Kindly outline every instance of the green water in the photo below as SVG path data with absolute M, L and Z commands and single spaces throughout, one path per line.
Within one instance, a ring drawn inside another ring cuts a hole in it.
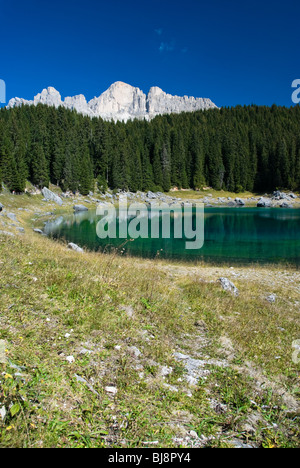
M 99 239 L 96 232 L 96 226 L 99 219 L 94 211 L 85 212 L 59 218 L 56 222 L 49 222 L 45 227 L 45 232 L 54 238 L 62 238 L 94 251 L 108 251 L 113 248 L 119 248 L 120 254 L 152 258 L 158 255 L 163 258 L 196 262 L 203 261 L 218 263 L 227 262 L 246 264 L 256 262 L 263 263 L 286 263 L 300 266 L 300 209 L 263 208 L 205 208 L 204 234 L 204 246 L 198 250 L 186 250 L 185 245 L 186 239 L 162 239 L 137 239 L 127 242 L 122 239 Z

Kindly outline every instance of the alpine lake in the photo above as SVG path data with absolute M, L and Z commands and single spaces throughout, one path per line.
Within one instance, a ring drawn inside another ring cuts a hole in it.
M 300 267 L 300 210 L 291 208 L 250 208 L 246 207 L 234 208 L 215 207 L 211 208 L 206 207 L 204 211 L 204 243 L 200 249 L 186 248 L 187 239 L 182 228 L 182 238 L 174 238 L 174 215 L 170 219 L 170 237 L 165 239 L 160 231 L 158 238 L 140 238 L 132 239 L 129 234 L 126 238 L 118 238 L 118 228 L 116 238 L 99 238 L 97 234 L 97 225 L 101 217 L 97 215 L 95 209 L 70 215 L 62 216 L 53 221 L 47 222 L 44 230 L 47 235 L 56 239 L 64 239 L 89 250 L 103 252 L 114 251 L 120 254 L 134 257 L 153 258 L 159 257 L 164 259 L 188 262 L 231 263 L 246 265 L 251 263 L 270 264 L 281 263 Z M 151 231 L 149 218 L 149 232 Z

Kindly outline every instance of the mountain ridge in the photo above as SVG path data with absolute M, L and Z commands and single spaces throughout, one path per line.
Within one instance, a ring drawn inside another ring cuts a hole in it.
M 56 107 L 62 106 L 71 110 L 75 109 L 77 112 L 90 117 L 100 117 L 105 120 L 124 121 L 135 119 L 143 119 L 150 120 L 157 115 L 186 112 L 216 108 L 218 107 L 208 98 L 198 98 L 186 96 L 178 96 L 165 93 L 161 88 L 155 86 L 151 87 L 147 95 L 141 90 L 121 81 L 117 81 L 99 96 L 87 101 L 84 95 L 80 94 L 72 97 L 68 96 L 62 101 L 61 95 L 55 88 L 50 86 L 35 96 L 33 100 L 26 100 L 18 97 L 10 99 L 7 108 L 18 107 L 22 105 L 36 105 L 40 103 Z

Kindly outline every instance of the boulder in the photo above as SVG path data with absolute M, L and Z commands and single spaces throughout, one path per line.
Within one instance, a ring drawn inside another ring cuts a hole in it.
M 273 196 L 272 198 L 276 200 L 280 200 L 284 199 L 289 200 L 291 195 L 289 193 L 289 195 L 285 193 L 279 191 L 275 191 L 273 192 Z
M 45 200 L 49 201 L 53 201 L 54 202 L 60 206 L 64 203 L 63 202 L 61 198 L 48 189 L 49 188 L 44 187 L 42 190 L 42 193 L 45 199 Z
M 68 248 L 80 253 L 83 253 L 84 252 L 83 249 L 76 244 L 72 243 L 69 243 L 68 246 Z
M 10 220 L 14 222 L 18 222 L 18 221 L 15 214 L 13 213 L 7 213 L 7 215 L 6 215 Z
M 106 386 L 105 389 L 106 392 L 110 394 L 115 395 L 117 394 L 118 390 L 116 387 L 110 386 Z
M 275 303 L 276 301 L 276 294 L 272 294 L 270 295 L 265 299 L 270 303 Z
M 73 209 L 74 209 L 75 212 L 79 212 L 88 211 L 88 208 L 82 205 L 74 205 Z
M 242 199 L 238 198 L 236 198 L 235 201 L 237 204 L 237 205 L 242 206 L 246 205 L 245 204 L 245 203 Z
M 272 206 L 271 201 L 270 199 L 265 198 L 261 197 L 263 198 L 260 198 L 257 204 L 257 207 L 270 207 Z
M 238 296 L 239 294 L 239 292 L 235 285 L 227 278 L 223 277 L 219 279 L 219 280 L 223 289 L 223 290 L 231 292 L 233 295 Z
M 148 191 L 146 195 L 148 197 L 146 198 L 152 199 L 156 199 L 157 197 L 157 195 L 150 191 Z

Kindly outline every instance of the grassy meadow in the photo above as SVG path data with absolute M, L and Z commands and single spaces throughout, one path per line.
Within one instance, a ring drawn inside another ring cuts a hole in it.
M 115 254 L 99 254 L 86 251 L 82 254 L 69 250 L 62 241 L 54 241 L 32 231 L 34 227 L 41 227 L 50 210 L 56 214 L 72 210 L 72 201 L 66 202 L 60 209 L 42 201 L 42 196 L 14 196 L 3 192 L 0 199 L 5 209 L 0 219 L 0 447 L 44 448 L 51 447 L 231 447 L 246 446 L 270 448 L 299 447 L 299 428 L 300 364 L 293 362 L 293 342 L 300 338 L 299 313 L 300 272 L 292 267 L 251 265 L 247 267 L 223 266 L 205 264 L 189 265 L 157 259 L 152 261 L 125 257 Z M 240 293 L 237 297 L 221 288 L 219 277 L 228 277 L 237 287 Z M 7 212 L 16 214 L 18 224 L 7 220 Z M 266 299 L 271 293 L 277 296 L 274 304 Z

